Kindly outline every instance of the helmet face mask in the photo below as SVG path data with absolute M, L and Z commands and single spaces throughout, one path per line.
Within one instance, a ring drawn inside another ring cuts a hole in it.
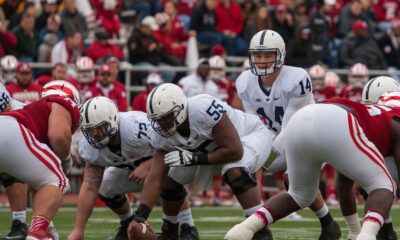
M 168 112 L 159 117 L 150 118 L 152 128 L 159 134 L 164 137 L 169 137 L 175 134 L 179 125 L 180 125 L 178 121 L 177 120 L 177 116 L 178 118 L 179 114 L 183 109 L 182 107 L 177 105 L 178 106 L 175 106 Z
M 94 126 L 86 126 L 81 128 L 84 135 L 90 145 L 97 149 L 100 149 L 106 147 L 108 143 L 114 139 L 118 130 L 115 128 L 111 127 L 111 123 L 106 121 L 104 121 L 97 124 Z
M 278 33 L 272 30 L 262 30 L 257 33 L 252 37 L 248 51 L 249 55 L 250 69 L 252 73 L 258 76 L 267 76 L 276 73 L 281 68 L 284 63 L 285 55 L 286 53 L 284 40 L 282 38 Z

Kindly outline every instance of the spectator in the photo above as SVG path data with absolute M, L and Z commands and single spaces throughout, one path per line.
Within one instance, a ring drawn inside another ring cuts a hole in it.
M 83 48 L 82 41 L 82 36 L 80 32 L 74 31 L 70 32 L 67 32 L 65 37 L 64 40 L 58 42 L 53 48 L 51 54 L 51 63 L 59 63 L 57 62 L 64 63 L 75 63 L 78 57 L 81 56 Z
M 138 14 L 139 21 L 141 21 L 147 16 L 154 16 L 157 12 L 161 11 L 162 8 L 160 0 L 133 0 L 133 4 L 132 2 L 129 6 L 129 9 L 131 9 L 135 10 Z
M 99 70 L 99 74 L 97 76 L 97 81 L 95 86 L 89 88 L 85 95 L 85 99 L 89 99 L 93 97 L 104 96 L 111 99 L 115 103 L 118 108 L 120 112 L 127 112 L 127 102 L 126 93 L 120 89 L 115 86 L 111 77 L 110 67 L 107 65 L 102 65 Z
M 10 54 L 17 44 L 17 39 L 14 34 L 6 29 L 3 22 L 1 20 L 0 23 L 0 58 L 4 57 L 5 55 Z
M 342 7 L 339 1 L 333 0 L 318 0 L 316 4 L 316 7 L 312 11 L 310 19 L 310 26 L 314 21 L 314 25 L 322 25 L 321 31 L 322 29 L 327 32 L 330 40 L 336 37 L 336 27 L 338 20 L 338 16 Z M 318 20 L 323 22 L 323 24 L 317 24 Z
M 44 42 L 44 39 L 47 34 L 51 34 L 55 36 L 57 42 L 63 39 L 65 37 L 64 36 L 61 30 L 60 32 L 61 19 L 59 15 L 58 14 L 54 14 L 50 16 L 48 16 L 47 21 L 47 25 L 39 31 L 39 42 L 42 43 Z
M 1 1 L 0 4 L 1 9 L 4 14 L 5 18 L 6 19 L 10 19 L 12 16 L 13 15 L 17 13 L 21 13 L 23 10 L 26 3 L 24 0 L 14 0 L 12 1 Z
M 54 15 L 57 14 L 58 8 L 58 0 L 45 0 L 41 2 L 43 3 L 42 13 L 37 17 L 35 27 L 38 32 L 40 32 L 45 28 L 48 26 L 48 19 L 49 17 Z
M 242 56 L 246 55 L 247 46 L 245 41 L 241 36 L 243 30 L 244 24 L 243 18 L 241 10 L 240 5 L 236 3 L 232 0 L 224 0 L 219 2 L 215 9 L 217 20 L 217 30 L 225 36 L 228 55 L 237 56 Z
M 216 6 L 218 2 L 215 0 L 205 0 L 191 13 L 190 29 L 196 31 L 197 35 L 197 39 L 200 43 L 212 46 L 219 44 L 225 46 L 226 41 L 224 35 L 217 31 L 217 20 L 215 10 Z
M 172 19 L 179 19 L 179 22 L 182 23 L 182 27 L 183 27 L 185 31 L 189 31 L 190 23 L 190 16 L 192 12 L 193 9 L 198 5 L 200 1 L 198 0 L 180 0 L 176 1 L 168 0 L 164 2 L 164 11 L 171 16 Z
M 146 112 L 146 104 L 147 98 L 150 92 L 157 86 L 163 83 L 164 82 L 161 76 L 157 73 L 153 72 L 148 75 L 146 81 L 146 89 L 136 95 L 132 102 L 132 109 L 136 111 L 139 111 Z
M 271 19 L 269 10 L 268 10 L 267 6 L 260 6 L 257 10 L 255 14 L 255 15 L 250 16 L 248 20 L 245 23 L 244 33 L 243 33 L 247 43 L 249 44 L 252 37 L 258 32 L 265 29 L 271 29 L 272 27 Z
M 174 38 L 183 40 L 187 40 L 189 34 L 190 35 L 192 36 L 195 35 L 195 31 L 189 31 L 188 33 L 188 28 L 187 28 L 183 25 L 185 24 L 177 14 L 178 9 L 177 8 L 176 4 L 172 1 L 167 1 L 164 6 L 164 12 L 168 14 L 169 15 L 171 19 L 171 23 L 170 30 L 171 34 Z M 188 23 L 189 24 L 190 20 Z
M 172 65 L 176 66 L 179 65 L 179 60 L 171 56 L 168 56 L 164 51 L 161 45 L 158 43 L 153 34 L 159 28 L 154 18 L 155 17 L 148 16 L 143 19 L 138 29 L 134 30 L 128 41 L 129 59 L 131 63 L 140 66 L 168 66 Z M 166 82 L 172 82 L 175 76 L 175 73 L 171 71 L 165 71 L 160 73 L 163 77 Z
M 309 24 L 309 19 L 307 5 L 304 1 L 299 1 L 301 2 L 296 3 L 293 13 L 294 23 L 294 27 L 295 31 L 304 26 Z
M 252 21 L 254 20 L 254 16 L 257 14 L 257 10 L 263 7 L 267 8 L 267 6 L 265 5 L 260 5 L 255 2 L 256 1 L 250 0 L 244 0 L 243 2 L 242 0 L 241 6 L 243 18 L 244 23 L 246 24 L 250 21 Z
M 18 101 L 25 103 L 31 102 L 40 99 L 41 86 L 37 84 L 32 81 L 32 72 L 29 63 L 24 62 L 20 62 L 17 67 L 16 72 L 16 82 L 10 82 L 6 87 L 10 94 L 12 98 Z
M 373 9 L 376 18 L 379 23 L 379 26 L 382 31 L 389 30 L 391 26 L 390 22 L 395 19 L 395 18 L 400 17 L 400 6 L 397 0 L 378 0 L 376 1 L 372 1 L 373 7 L 372 5 Z
M 107 64 L 110 68 L 111 77 L 113 80 L 114 85 L 119 88 L 123 91 L 126 91 L 125 86 L 122 82 L 121 84 L 121 79 L 119 75 L 120 73 L 120 60 L 117 58 L 113 56 L 111 56 L 106 59 L 105 64 Z
M 378 45 L 379 43 L 380 48 L 384 55 L 384 57 L 387 61 L 389 67 L 393 67 L 399 69 L 400 69 L 400 19 L 393 19 L 391 22 L 391 30 L 389 31 L 383 36 L 378 40 Z
M 352 25 L 352 32 L 349 33 L 343 41 L 340 49 L 338 62 L 340 67 L 348 68 L 354 64 L 359 62 L 365 64 L 368 68 L 373 69 L 385 69 L 387 66 L 386 61 L 378 45 L 373 38 L 369 35 L 367 23 L 361 20 L 356 20 Z
M 24 4 L 22 6 L 23 11 L 21 12 L 18 11 L 8 19 L 8 30 L 12 30 L 18 26 L 19 26 L 24 15 L 28 15 L 31 16 L 36 19 L 37 15 L 37 9 L 36 9 L 34 4 L 28 2 Z
M 92 0 L 91 3 L 96 12 L 96 19 L 98 23 L 101 27 L 105 29 L 108 34 L 109 37 L 111 38 L 115 37 L 119 37 L 119 32 L 121 27 L 121 23 L 119 18 L 117 14 L 120 9 L 122 5 L 122 1 L 120 0 L 107 1 L 101 0 Z
M 182 65 L 184 61 L 186 56 L 186 50 L 187 46 L 184 41 L 188 39 L 188 34 L 177 34 L 172 31 L 172 22 L 168 14 L 164 13 L 157 13 L 155 17 L 156 21 L 159 26 L 158 30 L 154 32 L 154 36 L 158 42 L 162 46 L 166 53 L 170 54 L 178 58 Z
M 279 33 L 282 37 L 285 42 L 289 42 L 294 36 L 294 28 L 293 17 L 286 6 L 282 4 L 278 4 L 273 11 L 272 25 L 272 29 Z
M 78 10 L 76 6 L 76 0 L 64 0 L 64 11 L 61 12 L 61 17 L 63 30 L 67 33 L 68 32 L 73 32 L 78 31 L 81 35 L 84 40 L 86 38 L 88 33 L 88 29 L 86 19 Z
M 97 30 L 95 34 L 96 40 L 91 44 L 87 50 L 87 56 L 91 58 L 95 63 L 104 62 L 104 58 L 109 55 L 112 55 L 120 59 L 122 59 L 123 56 L 122 51 L 119 47 L 109 42 L 109 35 L 108 33 L 105 29 L 101 28 Z
M 205 58 L 201 58 L 199 62 L 196 72 L 181 79 L 177 84 L 182 87 L 183 91 L 187 97 L 191 97 L 202 93 L 211 95 L 218 98 L 219 96 L 218 87 L 216 83 L 211 79 L 209 75 L 210 71 L 210 67 L 209 60 Z
M 346 37 L 347 33 L 351 32 L 352 28 L 352 24 L 357 20 L 361 20 L 365 21 L 369 26 L 370 24 L 369 22 L 370 20 L 363 11 L 363 6 L 361 2 L 361 0 L 352 0 L 351 3 L 344 7 L 339 16 L 339 17 L 337 25 L 337 37 L 342 38 Z M 371 34 L 373 32 L 371 28 L 370 30 Z
M 43 75 L 36 79 L 36 83 L 43 87 L 46 84 L 51 81 L 56 80 L 67 80 L 67 68 L 66 64 L 62 63 L 57 63 L 53 65 L 51 72 L 51 76 Z
M 319 61 L 322 61 L 323 57 L 328 54 L 328 46 L 321 45 L 313 41 L 313 33 L 308 26 L 304 26 L 299 29 L 296 38 L 292 39 L 289 43 L 287 47 L 287 54 L 286 56 L 287 64 L 295 66 L 304 68 L 308 68 L 313 65 Z
M 35 17 L 29 14 L 24 14 L 22 18 L 21 22 L 19 26 L 13 29 L 13 33 L 14 33 L 17 39 L 18 43 L 15 49 L 15 54 L 19 60 L 30 62 L 33 62 L 37 60 L 39 41 L 38 34 L 34 27 L 35 21 Z

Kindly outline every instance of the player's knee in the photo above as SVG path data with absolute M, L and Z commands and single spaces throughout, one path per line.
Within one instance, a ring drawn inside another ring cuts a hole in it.
M 7 188 L 11 186 L 15 183 L 21 183 L 23 182 L 6 173 L 1 173 L 0 175 L 0 179 L 3 184 L 4 187 Z
M 127 198 L 126 198 L 125 194 L 119 194 L 113 197 L 107 197 L 101 194 L 99 194 L 99 198 L 110 208 L 112 209 L 116 209 L 120 208 L 127 202 Z
M 175 184 L 174 184 L 170 187 L 163 187 L 161 190 L 160 195 L 162 199 L 169 201 L 181 201 L 186 197 L 187 193 L 187 192 L 183 185 L 177 183 Z
M 224 175 L 224 180 L 230 187 L 232 191 L 235 195 L 239 195 L 245 192 L 249 189 L 257 186 L 257 184 L 255 180 L 245 168 L 232 168 L 227 171 Z
M 288 193 L 294 200 L 299 206 L 302 209 L 311 205 L 315 199 L 315 195 L 310 194 L 306 194 L 299 192 L 298 193 L 294 191 L 290 191 L 290 188 L 288 192 Z

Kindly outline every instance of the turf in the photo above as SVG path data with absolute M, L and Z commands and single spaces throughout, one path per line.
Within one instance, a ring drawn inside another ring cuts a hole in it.
M 201 208 L 193 208 L 192 211 L 202 240 L 223 239 L 224 234 L 234 225 L 242 220 L 242 212 L 239 208 L 216 207 L 203 207 Z M 299 240 L 304 239 L 317 239 L 320 231 L 319 223 L 310 210 L 305 210 L 298 212 L 303 216 L 303 220 L 283 220 L 274 224 L 271 228 L 276 240 L 293 239 Z M 110 210 L 103 208 L 96 208 L 93 213 L 86 228 L 85 235 L 85 239 L 111 239 L 119 225 L 118 219 Z M 54 221 L 62 239 L 67 239 L 68 234 L 73 228 L 76 209 L 71 207 L 64 207 L 58 213 Z M 7 234 L 11 219 L 10 212 L 5 208 L 0 208 L 0 235 Z M 331 208 L 331 212 L 340 225 L 342 230 L 342 239 L 346 239 L 347 233 L 345 224 L 338 208 Z M 397 232 L 400 233 L 400 209 L 399 205 L 395 205 L 392 210 L 392 214 L 393 224 Z M 161 213 L 158 207 L 152 213 L 150 221 L 154 228 L 159 231 L 161 223 Z M 362 216 L 362 205 L 359 209 L 360 216 Z M 30 219 L 30 211 L 27 218 Z

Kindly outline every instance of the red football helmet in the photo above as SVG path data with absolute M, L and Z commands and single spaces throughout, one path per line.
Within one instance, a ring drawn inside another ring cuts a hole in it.
M 41 97 L 46 97 L 52 95 L 65 96 L 69 98 L 75 102 L 79 107 L 80 103 L 80 97 L 79 92 L 75 86 L 68 82 L 63 80 L 53 80 L 55 81 L 51 81 L 43 86 L 41 93 Z

